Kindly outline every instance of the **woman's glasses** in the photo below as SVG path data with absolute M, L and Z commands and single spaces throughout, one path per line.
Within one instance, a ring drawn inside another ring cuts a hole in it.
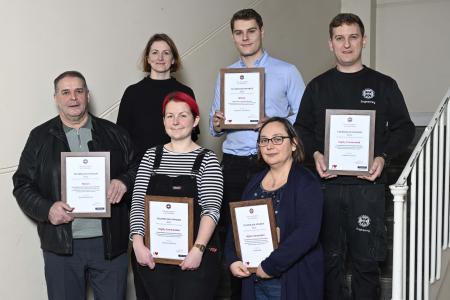
M 259 146 L 264 147 L 268 146 L 270 141 L 274 145 L 281 145 L 286 138 L 291 138 L 288 136 L 275 136 L 271 138 L 267 138 L 263 137 L 261 138 L 257 141 L 259 145 Z

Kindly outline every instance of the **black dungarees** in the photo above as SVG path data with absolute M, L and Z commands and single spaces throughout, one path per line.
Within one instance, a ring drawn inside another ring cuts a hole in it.
M 146 266 L 138 266 L 138 270 L 144 282 L 145 288 L 147 292 L 152 300 L 172 300 L 179 299 L 187 300 L 191 299 L 200 300 L 204 299 L 206 300 L 213 299 L 220 275 L 220 261 L 216 234 L 214 233 L 209 242 L 203 255 L 199 269 L 182 271 L 180 267 L 175 265 L 157 264 L 153 271 Z M 194 238 L 197 236 L 200 222 L 201 207 L 198 202 L 198 193 L 196 177 L 204 157 L 206 153 L 211 150 L 204 149 L 197 157 L 193 165 L 190 175 L 180 175 L 175 177 L 171 177 L 167 175 L 153 173 L 150 179 L 147 191 L 147 194 L 163 196 L 186 197 L 190 197 L 194 198 Z M 159 168 L 163 153 L 163 145 L 156 147 L 155 159 L 153 167 L 154 171 Z

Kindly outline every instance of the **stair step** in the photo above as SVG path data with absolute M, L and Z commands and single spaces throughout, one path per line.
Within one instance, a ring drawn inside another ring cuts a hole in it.
M 391 278 L 382 276 L 380 279 L 380 283 L 381 291 L 380 300 L 391 300 L 392 294 L 392 280 Z M 351 275 L 347 275 L 346 277 L 346 281 L 348 289 L 348 291 L 351 291 Z

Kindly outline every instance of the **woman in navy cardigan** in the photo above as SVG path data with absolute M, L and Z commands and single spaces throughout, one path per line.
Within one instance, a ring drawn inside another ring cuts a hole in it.
M 272 198 L 278 228 L 280 233 L 278 248 L 271 253 L 258 267 L 256 274 L 250 274 L 236 253 L 231 229 L 228 234 L 225 252 L 227 262 L 233 275 L 239 278 L 243 278 L 242 295 L 242 300 L 265 299 L 305 299 L 318 300 L 323 299 L 324 259 L 319 240 L 322 213 L 323 199 L 320 183 L 313 173 L 301 165 L 304 157 L 302 145 L 292 125 L 284 118 L 274 117 L 267 120 L 261 128 L 258 140 L 260 159 L 268 166 L 265 170 L 255 175 L 248 184 L 241 199 L 246 200 L 266 198 Z

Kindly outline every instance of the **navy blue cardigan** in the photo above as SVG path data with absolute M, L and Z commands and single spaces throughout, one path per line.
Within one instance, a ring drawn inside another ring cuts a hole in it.
M 323 198 L 320 182 L 313 173 L 304 167 L 294 163 L 291 168 L 279 207 L 280 219 L 277 225 L 280 229 L 280 246 L 269 255 L 261 264 L 263 270 L 269 275 L 281 278 L 281 299 L 305 299 L 318 300 L 323 299 L 324 267 L 324 260 L 322 250 L 319 241 L 322 214 Z M 243 194 L 242 200 L 252 200 L 255 192 L 268 171 L 268 168 L 252 177 Z M 231 230 L 229 230 L 225 247 L 225 255 L 228 265 L 241 259 L 237 257 Z M 255 300 L 254 289 L 254 275 L 244 279 L 242 283 L 242 300 Z

